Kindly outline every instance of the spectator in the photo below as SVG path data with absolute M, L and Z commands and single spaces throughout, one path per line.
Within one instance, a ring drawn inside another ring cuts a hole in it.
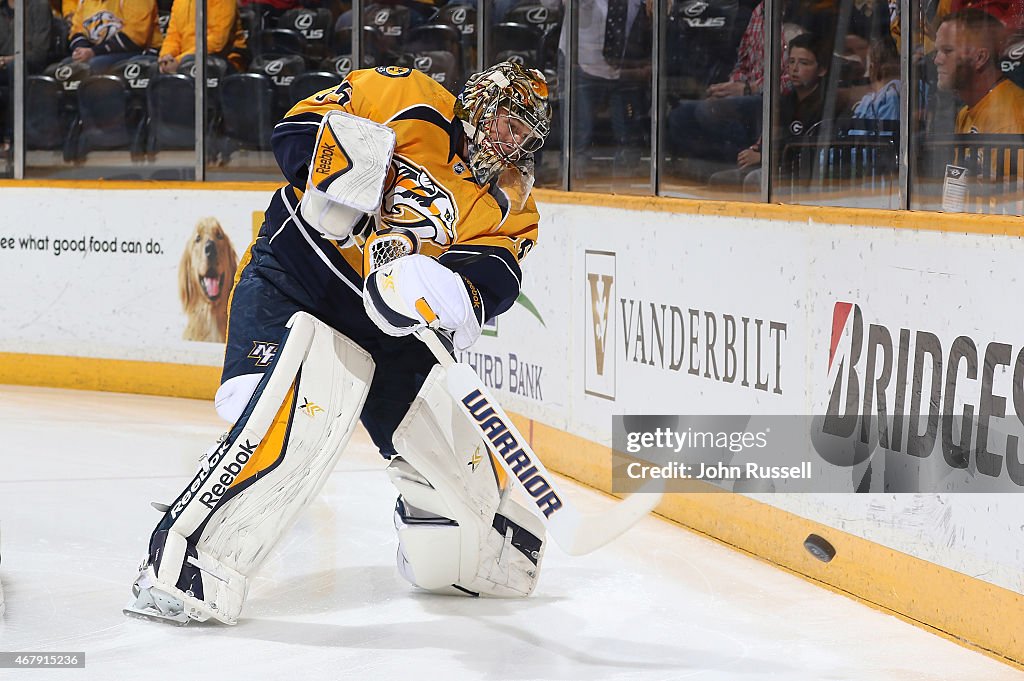
M 1005 31 L 1002 23 L 990 14 L 979 9 L 968 9 L 946 16 L 941 20 L 936 33 L 936 50 L 934 61 L 937 68 L 939 90 L 954 92 L 964 104 L 957 114 L 955 132 L 962 133 L 1024 134 L 1024 91 L 1004 76 L 997 61 Z
M 900 105 L 899 95 L 900 87 L 900 58 L 895 44 L 890 39 L 882 38 L 872 41 L 869 47 L 867 59 L 868 63 L 867 70 L 871 88 L 871 92 L 865 95 L 853 108 L 852 114 L 853 118 L 877 120 L 898 120 Z
M 1015 31 L 1024 30 L 1024 4 L 1017 0 L 940 0 L 935 10 L 935 27 L 948 15 L 961 12 L 968 9 L 975 9 L 984 11 L 996 18 L 1007 28 Z
M 302 6 L 301 0 L 239 0 L 238 4 L 240 8 L 250 8 L 255 12 L 256 16 L 261 18 L 260 24 L 265 27 L 269 27 L 285 12 Z
M 72 22 L 70 42 L 71 55 L 70 60 L 74 62 L 88 62 L 92 72 L 99 72 L 142 53 L 146 49 L 157 47 L 162 39 L 157 22 L 157 8 L 155 0 L 80 0 Z
M 37 73 L 44 67 L 50 45 L 52 25 L 50 8 L 47 0 L 27 0 L 26 30 L 25 41 L 27 69 L 29 73 Z M 0 0 L 0 82 L 7 83 L 10 77 L 11 67 L 14 57 L 14 0 Z
M 78 0 L 50 0 L 50 6 L 53 12 L 53 14 L 66 20 L 70 21 L 78 4 Z
M 425 24 L 445 3 L 435 0 L 375 0 L 377 1 L 368 0 L 363 4 L 364 12 L 372 6 L 384 7 L 395 6 L 401 6 L 409 9 L 409 28 L 414 28 Z M 350 8 L 338 17 L 335 26 L 336 30 L 352 26 L 352 12 Z M 461 2 L 458 4 L 466 4 Z
M 11 97 L 14 67 L 14 13 L 13 0 L 0 0 L 0 146 L 5 150 L 9 149 L 12 134 L 11 123 Z M 45 64 L 51 37 L 51 13 L 47 0 L 27 0 L 26 31 L 25 36 L 26 66 L 29 73 L 39 72 Z
M 207 53 L 213 56 L 222 57 L 231 61 L 237 69 L 240 65 L 240 57 L 231 54 L 236 48 L 243 49 L 245 40 L 242 34 L 240 20 L 235 0 L 207 0 Z M 165 39 L 161 48 L 158 64 L 161 73 L 176 73 L 182 57 L 195 54 L 195 0 L 175 0 L 173 5 Z
M 727 81 L 709 85 L 706 99 L 681 101 L 669 114 L 668 131 L 670 140 L 677 155 L 687 159 L 706 159 L 716 161 L 728 161 L 734 158 L 759 136 L 762 114 L 762 91 L 764 76 L 764 4 L 760 1 L 753 11 L 740 43 L 736 63 Z M 784 70 L 782 84 L 784 92 L 789 90 L 789 73 Z
M 651 32 L 650 17 L 651 5 L 648 0 L 582 0 L 578 5 L 578 61 L 575 71 L 574 89 L 573 144 L 575 149 L 585 153 L 591 145 L 599 107 L 607 106 L 615 151 L 613 169 L 616 174 L 629 174 L 639 159 L 638 139 L 629 119 L 644 107 L 644 93 L 650 90 L 651 63 Z M 565 49 L 570 22 L 563 21 L 559 49 L 562 70 L 566 61 Z M 544 5 L 552 10 L 561 7 L 561 0 L 545 0 Z M 577 170 L 586 171 L 586 160 L 582 158 Z
M 778 128 L 780 132 L 775 141 L 784 147 L 787 142 L 799 141 L 822 119 L 824 108 L 824 79 L 828 72 L 831 61 L 830 53 L 813 34 L 802 34 L 789 41 L 786 74 L 792 87 L 789 92 L 782 95 L 779 102 Z M 753 145 L 737 153 L 737 167 L 732 170 L 716 173 L 710 177 L 710 185 L 736 184 L 742 183 L 746 192 L 760 190 L 761 139 Z

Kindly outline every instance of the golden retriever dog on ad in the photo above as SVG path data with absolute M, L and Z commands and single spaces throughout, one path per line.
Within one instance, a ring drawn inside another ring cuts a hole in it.
M 179 295 L 188 321 L 182 337 L 186 340 L 217 342 L 224 342 L 226 337 L 228 301 L 237 267 L 237 255 L 229 238 L 215 217 L 207 217 L 199 220 L 189 238 L 179 264 Z

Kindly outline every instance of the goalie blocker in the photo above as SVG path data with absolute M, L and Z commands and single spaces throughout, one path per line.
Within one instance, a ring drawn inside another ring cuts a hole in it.
M 340 111 L 331 111 L 324 115 L 318 130 L 306 185 L 298 210 L 303 218 L 326 238 L 344 241 L 350 236 L 355 225 L 367 214 L 376 216 L 379 210 L 396 140 L 395 133 L 390 127 Z

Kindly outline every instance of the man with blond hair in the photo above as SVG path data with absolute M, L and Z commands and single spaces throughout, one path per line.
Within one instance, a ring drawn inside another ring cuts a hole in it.
M 1005 77 L 997 62 L 1006 30 L 999 20 L 986 12 L 976 9 L 968 9 L 943 17 L 936 34 L 936 52 L 934 58 L 938 73 L 938 86 L 940 90 L 954 92 L 964 105 L 957 114 L 955 133 L 1010 134 L 1024 134 L 1024 90 Z

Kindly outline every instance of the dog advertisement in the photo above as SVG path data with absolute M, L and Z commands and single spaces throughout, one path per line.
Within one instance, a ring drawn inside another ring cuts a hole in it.
M 178 289 L 183 311 L 186 316 L 186 324 L 182 336 L 185 341 L 224 342 L 226 338 L 228 304 L 238 264 L 238 255 L 230 238 L 216 218 L 209 215 L 198 220 L 187 239 L 182 253 L 178 270 Z
M 11 202 L 10 229 L 0 236 L 0 267 L 19 284 L 0 293 L 0 352 L 120 359 L 180 364 L 217 366 L 222 361 L 230 297 L 238 265 L 261 220 L 266 193 L 253 191 L 147 190 L 69 190 L 76 206 L 73 219 L 40 188 L 10 189 L 25 196 Z

